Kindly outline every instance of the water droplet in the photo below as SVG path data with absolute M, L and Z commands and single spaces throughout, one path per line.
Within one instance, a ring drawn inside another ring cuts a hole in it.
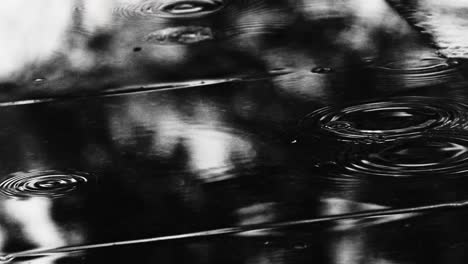
M 148 35 L 145 40 L 151 43 L 163 45 L 178 44 L 193 44 L 198 43 L 203 41 L 212 40 L 214 37 L 212 30 L 210 28 L 197 26 L 183 26 L 177 27 L 167 28 L 153 32 Z
M 309 114 L 301 123 L 302 134 L 307 137 L 309 135 L 324 134 L 345 141 L 363 141 L 368 142 L 381 143 L 411 136 L 417 136 L 429 130 L 433 130 L 445 128 L 450 129 L 463 129 L 468 123 L 468 106 L 464 104 L 454 101 L 428 97 L 399 97 L 388 100 L 364 103 L 352 105 L 340 108 L 338 107 L 329 107 L 320 109 Z
M 134 47 L 133 50 L 134 52 L 138 52 L 142 50 L 142 48 L 140 47 Z
M 68 173 L 57 171 L 31 171 L 29 172 L 21 172 L 15 173 L 0 183 L 0 193 L 8 197 L 17 197 L 21 198 L 38 196 L 49 197 L 59 197 L 73 191 L 88 181 L 87 174 L 81 173 Z
M 311 72 L 319 74 L 325 74 L 334 72 L 335 71 L 331 68 L 327 67 L 316 67 L 312 69 Z

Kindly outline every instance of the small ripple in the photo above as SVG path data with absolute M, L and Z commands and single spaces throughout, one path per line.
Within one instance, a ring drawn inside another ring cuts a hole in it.
M 447 59 L 439 58 L 433 57 L 435 58 L 421 58 L 392 62 L 387 63 L 381 66 L 377 66 L 377 68 L 393 72 L 402 73 L 419 73 L 438 72 L 450 68 L 450 66 L 454 66 L 458 65 L 458 61 L 453 59 Z
M 182 0 L 178 1 L 146 1 L 134 4 L 121 5 L 113 11 L 119 16 L 128 18 L 135 17 L 155 16 L 165 18 L 191 18 L 205 16 L 216 12 L 222 9 L 225 5 L 224 1 L 218 0 Z
M 463 176 L 468 173 L 468 137 L 463 135 L 443 134 L 434 134 L 412 139 L 396 141 L 391 144 L 385 144 L 372 147 L 368 149 L 360 149 L 358 150 L 351 148 L 342 152 L 336 163 L 334 174 L 340 179 L 347 179 L 351 181 L 354 179 L 371 179 L 377 177 L 393 177 L 397 178 L 422 177 L 446 177 Z
M 396 86 L 410 87 L 408 88 L 433 85 L 450 82 L 459 75 L 457 69 L 460 65 L 460 61 L 453 59 L 445 59 L 435 57 L 437 58 L 422 58 L 408 59 L 400 61 L 391 62 L 381 65 L 374 66 L 377 71 L 377 86 Z
M 214 35 L 211 28 L 198 26 L 182 26 L 178 27 L 174 27 L 162 29 L 157 31 L 153 32 L 146 36 L 145 41 L 151 43 L 161 45 L 186 44 L 184 45 L 193 44 L 214 39 Z
M 231 1 L 229 7 L 229 11 L 225 12 L 226 18 L 230 23 L 222 28 L 223 36 L 230 39 L 240 37 L 244 37 L 252 35 L 274 34 L 283 30 L 289 26 L 295 21 L 294 16 L 283 7 L 269 4 L 267 1 L 261 0 L 239 0 L 235 1 Z
M 87 174 L 79 173 L 67 173 L 59 171 L 32 171 L 28 172 L 20 172 L 12 174 L 10 177 L 0 182 L 0 193 L 7 197 L 25 198 L 30 197 L 49 197 L 54 198 L 63 196 L 73 191 L 74 191 L 82 185 L 88 183 Z
M 429 130 L 448 129 L 464 129 L 468 123 L 468 106 L 458 102 L 436 98 L 424 97 L 400 97 L 382 101 L 372 102 L 348 106 L 343 108 L 331 107 L 322 108 L 309 114 L 301 123 L 301 129 L 305 136 L 317 134 L 324 134 L 335 137 L 339 140 L 346 141 L 353 141 L 359 144 L 363 139 L 365 142 L 378 143 L 395 140 L 397 139 L 417 136 L 424 132 Z

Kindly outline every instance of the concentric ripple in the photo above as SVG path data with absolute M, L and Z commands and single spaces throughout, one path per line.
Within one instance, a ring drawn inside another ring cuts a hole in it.
M 430 130 L 449 129 L 464 129 L 468 121 L 468 106 L 464 104 L 454 101 L 427 97 L 399 97 L 383 101 L 372 102 L 354 105 L 342 108 L 326 107 L 311 113 L 303 120 L 301 128 L 303 133 L 307 136 L 324 133 L 343 141 L 354 141 L 359 144 L 361 140 L 380 143 L 397 139 L 418 136 L 425 132 Z
M 29 197 L 52 197 L 50 198 L 60 197 L 74 191 L 82 185 L 88 182 L 87 174 L 81 173 L 68 173 L 57 171 L 32 171 L 28 172 L 21 172 L 15 173 L 0 183 L 0 193 L 8 197 L 26 198 Z
M 394 61 L 385 63 L 381 65 L 375 65 L 377 86 L 389 87 L 387 86 L 398 88 L 398 87 L 409 88 L 426 87 L 432 85 L 436 85 L 453 81 L 460 77 L 457 70 L 461 65 L 461 61 L 454 59 L 447 59 L 436 57 L 429 57 L 425 58 L 407 58 L 400 61 Z
M 397 141 L 390 144 L 379 145 L 367 150 L 361 149 L 357 151 L 350 149 L 343 152 L 336 163 L 339 175 L 355 178 L 366 179 L 380 176 L 389 177 L 429 177 L 434 176 L 443 177 L 468 175 L 468 137 L 461 135 L 443 134 L 430 135 L 406 140 Z
M 422 58 L 402 60 L 402 61 L 389 62 L 381 66 L 376 67 L 385 70 L 394 72 L 407 73 L 426 73 L 437 72 L 449 69 L 452 66 L 458 65 L 456 60 L 452 59 L 447 60 L 442 58 L 432 57 L 427 58 Z
M 221 0 L 180 0 L 178 1 L 144 1 L 137 4 L 129 4 L 120 6 L 114 10 L 117 15 L 128 18 L 132 17 L 155 16 L 165 18 L 191 18 L 204 16 L 218 11 L 224 7 L 225 3 Z

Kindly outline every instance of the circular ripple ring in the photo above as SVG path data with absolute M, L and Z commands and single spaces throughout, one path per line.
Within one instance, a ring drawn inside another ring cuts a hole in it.
M 82 185 L 88 182 L 87 174 L 81 173 L 68 173 L 57 171 L 31 171 L 29 172 L 21 172 L 15 173 L 0 183 L 0 194 L 9 197 L 16 197 L 20 198 L 33 197 L 61 197 L 75 190 Z
M 383 177 L 404 178 L 425 177 L 464 177 L 468 175 L 468 137 L 462 134 L 458 135 L 449 133 L 437 133 L 416 138 L 401 140 L 388 144 L 376 145 L 367 149 L 359 149 L 355 150 L 351 148 L 343 151 L 339 157 L 334 168 L 332 168 L 333 174 L 339 178 L 354 179 L 369 179 Z
M 116 8 L 114 12 L 121 17 L 137 17 L 154 16 L 164 18 L 189 18 L 200 17 L 214 13 L 220 10 L 225 6 L 225 2 L 221 0 L 181 0 L 179 1 L 145 1 L 138 4 L 123 5 Z
M 320 109 L 311 113 L 302 121 L 301 126 L 304 136 L 317 134 L 327 135 L 343 141 L 352 141 L 357 143 L 361 140 L 384 143 L 385 142 L 405 138 L 419 136 L 426 132 L 443 129 L 465 129 L 468 124 L 468 106 L 458 102 L 436 98 L 424 97 L 399 97 L 384 101 L 379 101 L 353 105 L 341 108 L 335 107 L 328 107 Z

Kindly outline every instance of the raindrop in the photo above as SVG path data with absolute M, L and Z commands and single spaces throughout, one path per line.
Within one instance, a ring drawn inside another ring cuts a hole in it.
M 138 52 L 142 50 L 142 48 L 140 47 L 134 47 L 133 50 L 134 52 Z
M 57 171 L 31 171 L 29 172 L 19 172 L 11 175 L 0 183 L 0 194 L 9 197 L 25 198 L 38 196 L 55 198 L 63 196 L 75 190 L 82 185 L 88 182 L 87 174 L 81 173 L 69 173 Z

